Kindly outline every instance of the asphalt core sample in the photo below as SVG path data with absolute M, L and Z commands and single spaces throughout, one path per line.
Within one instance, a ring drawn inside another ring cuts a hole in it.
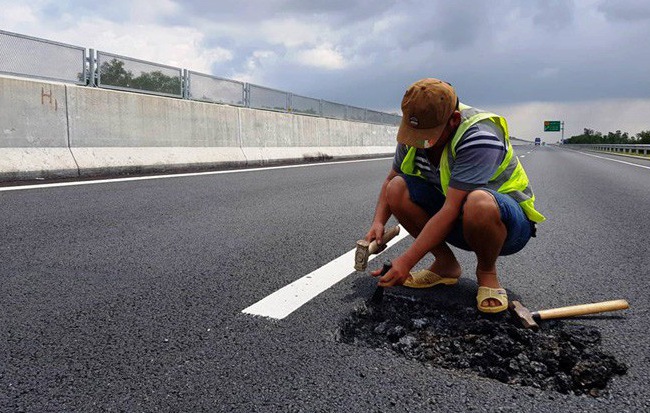
M 447 369 L 472 371 L 481 376 L 512 385 L 530 386 L 544 390 L 551 390 L 566 394 L 587 394 L 597 397 L 604 393 L 608 382 L 612 376 L 625 374 L 628 368 L 610 355 L 603 353 L 599 347 L 601 336 L 598 330 L 593 327 L 559 321 L 545 321 L 537 332 L 523 328 L 507 311 L 498 315 L 482 315 L 475 308 L 454 304 L 444 308 L 437 308 L 428 303 L 421 303 L 408 298 L 387 295 L 380 304 L 367 303 L 358 307 L 341 322 L 338 334 L 339 342 L 378 348 L 388 348 L 406 357 Z

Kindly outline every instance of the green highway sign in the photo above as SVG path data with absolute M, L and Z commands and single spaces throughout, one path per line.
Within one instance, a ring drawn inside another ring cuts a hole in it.
M 544 121 L 544 132 L 554 132 L 561 131 L 561 121 Z

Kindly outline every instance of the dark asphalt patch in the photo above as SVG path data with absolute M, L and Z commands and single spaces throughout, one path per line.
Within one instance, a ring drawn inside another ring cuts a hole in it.
M 481 376 L 512 385 L 530 386 L 562 393 L 587 394 L 596 397 L 605 393 L 608 381 L 615 375 L 624 375 L 628 368 L 600 349 L 601 334 L 593 327 L 559 321 L 544 322 L 538 333 L 518 326 L 508 312 L 491 316 L 480 314 L 476 309 L 454 304 L 446 308 L 437 308 L 428 304 L 394 296 L 386 296 L 380 305 L 365 304 L 360 306 L 341 322 L 338 334 L 339 342 L 378 348 L 388 348 L 406 357 L 447 369 L 472 371 Z

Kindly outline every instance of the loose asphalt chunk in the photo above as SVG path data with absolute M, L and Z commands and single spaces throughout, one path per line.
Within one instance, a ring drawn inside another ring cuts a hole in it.
M 508 312 L 490 316 L 481 314 L 475 308 L 454 304 L 445 308 L 437 308 L 429 304 L 389 295 L 378 305 L 362 304 L 340 323 L 338 338 L 340 342 L 377 348 L 388 348 L 405 357 L 443 368 L 464 371 L 512 385 L 529 386 L 562 393 L 585 394 L 597 397 L 605 393 L 608 382 L 612 376 L 625 374 L 628 368 L 612 356 L 604 353 L 600 347 L 601 335 L 596 328 L 571 322 L 555 321 L 545 322 L 537 332 L 522 328 Z

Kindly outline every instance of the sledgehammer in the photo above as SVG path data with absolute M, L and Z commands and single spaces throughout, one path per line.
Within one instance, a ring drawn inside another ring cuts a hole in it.
M 518 301 L 512 301 L 509 306 L 511 311 L 519 320 L 525 328 L 529 328 L 535 330 L 539 328 L 536 320 L 564 318 L 582 315 L 592 314 L 611 311 L 621 310 L 629 308 L 628 301 L 622 300 L 617 300 L 594 303 L 570 306 L 531 312 Z
M 400 233 L 400 226 L 395 226 L 385 231 L 382 237 L 381 244 L 379 246 L 376 240 L 369 242 L 363 239 L 356 242 L 355 265 L 354 267 L 356 271 L 365 271 L 367 267 L 369 257 L 371 254 L 375 254 L 382 251 L 386 248 L 386 244 Z

